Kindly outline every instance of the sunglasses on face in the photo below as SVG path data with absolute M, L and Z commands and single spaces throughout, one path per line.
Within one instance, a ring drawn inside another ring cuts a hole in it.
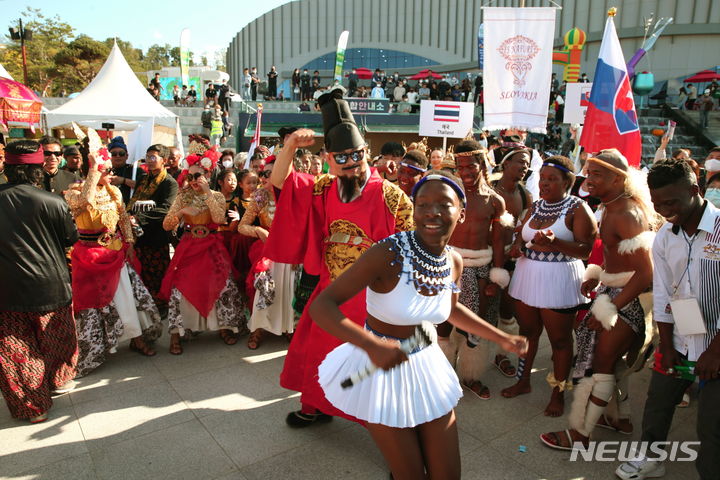
M 45 157 L 56 156 L 58 157 L 62 155 L 62 152 L 60 151 L 44 151 L 43 154 Z
M 195 172 L 197 173 L 193 173 L 189 174 L 189 179 L 192 180 L 196 180 L 204 176 L 204 173 L 202 172 Z
M 347 163 L 349 158 L 352 158 L 355 163 L 360 161 L 364 158 L 365 148 L 348 153 L 337 153 L 333 154 L 335 161 L 338 165 L 343 165 Z
M 263 171 L 258 174 L 258 176 L 261 178 L 269 178 L 271 174 L 271 171 Z
M 112 152 L 111 155 L 111 157 L 123 157 L 127 156 L 127 153 L 123 152 Z

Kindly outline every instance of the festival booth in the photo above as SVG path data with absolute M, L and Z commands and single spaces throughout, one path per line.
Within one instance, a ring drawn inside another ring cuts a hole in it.
M 182 151 L 182 139 L 179 118 L 153 98 L 134 74 L 118 47 L 114 45 L 105 63 L 97 75 L 88 86 L 73 99 L 44 115 L 48 129 L 71 127 L 72 123 L 99 131 L 112 129 L 112 135 L 120 135 L 124 137 L 129 148 L 129 161 L 134 161 L 144 157 L 147 147 L 156 143 L 177 147 Z

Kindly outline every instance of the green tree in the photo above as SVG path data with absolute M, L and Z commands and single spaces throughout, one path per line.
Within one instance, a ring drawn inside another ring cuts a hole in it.
M 52 84 L 58 76 L 54 57 L 72 37 L 74 31 L 73 27 L 61 20 L 59 16 L 47 17 L 42 14 L 40 9 L 28 7 L 22 14 L 24 28 L 32 31 L 32 40 L 25 41 L 28 73 L 28 86 L 44 95 L 52 91 L 56 87 Z M 0 61 L 14 78 L 21 81 L 23 79 L 20 41 L 11 39 L 6 35 L 7 49 L 0 50 Z M 18 28 L 17 20 L 12 20 L 7 27 Z
M 70 91 L 79 91 L 89 84 L 102 67 L 110 51 L 106 43 L 95 40 L 86 35 L 80 35 L 69 43 L 55 55 L 54 60 L 58 67 L 57 72 L 64 88 Z

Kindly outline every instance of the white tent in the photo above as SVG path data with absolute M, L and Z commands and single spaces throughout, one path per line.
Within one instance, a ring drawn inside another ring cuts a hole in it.
M 102 69 L 88 86 L 73 99 L 46 114 L 47 128 L 53 128 L 68 125 L 72 122 L 99 130 L 102 128 L 102 123 L 115 123 L 115 130 L 132 131 L 128 136 L 128 146 L 130 150 L 130 161 L 144 155 L 145 149 L 153 143 L 160 143 L 182 149 L 182 141 L 178 117 L 154 99 L 140 82 L 115 43 Z
M 1 64 L 0 65 L 0 77 L 9 78 L 7 79 L 14 80 L 13 78 Z

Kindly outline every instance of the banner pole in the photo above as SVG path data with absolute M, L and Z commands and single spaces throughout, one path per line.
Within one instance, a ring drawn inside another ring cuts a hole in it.
M 443 137 L 443 154 L 444 156 L 447 152 L 447 137 Z

